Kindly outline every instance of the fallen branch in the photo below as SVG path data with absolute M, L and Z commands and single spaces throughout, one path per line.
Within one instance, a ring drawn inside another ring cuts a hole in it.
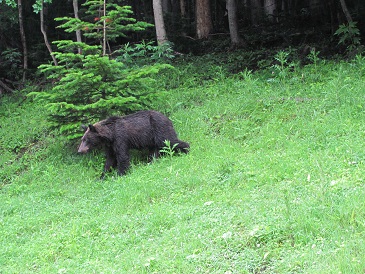
M 7 93 L 12 93 L 14 90 L 7 85 L 2 81 L 0 79 L 0 94 Z

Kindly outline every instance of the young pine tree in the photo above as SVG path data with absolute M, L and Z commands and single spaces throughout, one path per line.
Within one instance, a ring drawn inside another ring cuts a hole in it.
M 157 73 L 162 69 L 171 67 L 165 64 L 153 64 L 141 66 L 130 66 L 107 56 L 101 45 L 89 45 L 85 43 L 65 40 L 55 42 L 59 50 L 53 53 L 58 62 L 58 66 L 51 64 L 43 64 L 38 68 L 54 83 L 51 89 L 44 91 L 30 93 L 38 100 L 44 101 L 49 113 L 49 120 L 53 128 L 59 128 L 60 132 L 70 139 L 81 137 L 80 123 L 90 123 L 105 118 L 109 115 L 127 113 L 148 107 L 149 103 L 158 98 L 159 93 L 152 89 L 153 80 L 150 76 Z M 87 1 L 92 18 L 97 18 L 93 23 L 74 18 L 61 18 L 67 22 L 60 26 L 69 32 L 87 29 L 88 41 L 94 44 L 103 39 L 112 40 L 120 36 L 125 36 L 125 31 L 136 31 L 143 30 L 150 25 L 143 22 L 138 22 L 134 19 L 129 17 L 131 13 L 130 7 L 121 7 L 111 4 L 105 12 L 105 16 L 97 17 L 100 15 L 91 13 L 101 11 L 95 8 L 95 4 L 101 1 Z M 112 25 L 107 29 L 111 35 L 100 35 L 100 28 L 108 22 Z M 112 27 L 114 21 L 118 26 Z

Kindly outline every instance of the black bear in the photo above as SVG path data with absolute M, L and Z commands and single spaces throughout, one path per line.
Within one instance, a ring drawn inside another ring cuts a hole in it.
M 140 111 L 130 115 L 122 116 L 114 116 L 83 128 L 87 130 L 81 139 L 81 143 L 78 149 L 78 153 L 86 153 L 91 149 L 98 146 L 104 146 L 106 154 L 106 160 L 102 177 L 103 178 L 106 172 L 110 171 L 111 167 L 117 167 L 119 176 L 125 174 L 130 165 L 130 158 L 129 149 L 148 149 L 151 157 L 158 157 L 161 149 L 165 146 L 165 141 L 168 140 L 176 152 L 181 152 L 188 153 L 190 147 L 188 143 L 179 140 L 171 122 L 166 116 L 156 111 L 148 110 L 146 111 Z

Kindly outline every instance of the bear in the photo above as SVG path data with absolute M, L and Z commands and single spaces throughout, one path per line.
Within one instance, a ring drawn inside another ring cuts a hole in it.
M 78 149 L 78 153 L 84 154 L 97 147 L 104 147 L 106 156 L 104 168 L 100 179 L 103 179 L 106 172 L 110 171 L 112 167 L 117 169 L 118 175 L 125 175 L 130 165 L 130 149 L 135 149 L 139 150 L 148 149 L 150 158 L 158 158 L 160 155 L 160 151 L 165 145 L 165 141 L 169 140 L 171 146 L 175 152 L 179 152 L 188 153 L 190 148 L 189 143 L 179 140 L 176 132 L 170 119 L 158 111 L 151 110 L 137 111 L 136 113 L 124 116 L 114 116 L 90 125 L 83 127 L 85 131 Z

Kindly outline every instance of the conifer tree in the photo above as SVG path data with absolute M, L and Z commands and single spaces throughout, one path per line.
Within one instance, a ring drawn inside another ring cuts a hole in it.
M 127 6 L 122 7 L 114 4 L 108 4 L 104 16 L 99 14 L 103 1 L 86 1 L 91 20 L 88 21 L 72 17 L 65 17 L 56 19 L 65 22 L 60 26 L 68 32 L 83 31 L 83 35 L 88 38 L 89 44 L 67 40 L 53 42 L 57 45 L 58 50 L 53 53 L 58 62 L 57 66 L 53 64 L 44 64 L 39 67 L 42 73 L 54 82 L 53 88 L 45 91 L 29 93 L 37 100 L 44 101 L 49 113 L 49 119 L 53 127 L 59 128 L 61 133 L 72 139 L 77 138 L 82 135 L 80 128 L 80 123 L 91 123 L 105 118 L 109 115 L 128 113 L 148 107 L 149 103 L 158 97 L 158 93 L 150 87 L 153 80 L 150 76 L 157 73 L 164 68 L 171 67 L 167 65 L 154 63 L 142 66 L 130 66 L 105 54 L 103 39 L 109 41 L 121 36 L 126 36 L 126 31 L 141 31 L 152 25 L 144 22 L 137 22 L 132 16 L 131 7 Z M 106 25 L 107 34 L 103 34 L 104 25 Z

